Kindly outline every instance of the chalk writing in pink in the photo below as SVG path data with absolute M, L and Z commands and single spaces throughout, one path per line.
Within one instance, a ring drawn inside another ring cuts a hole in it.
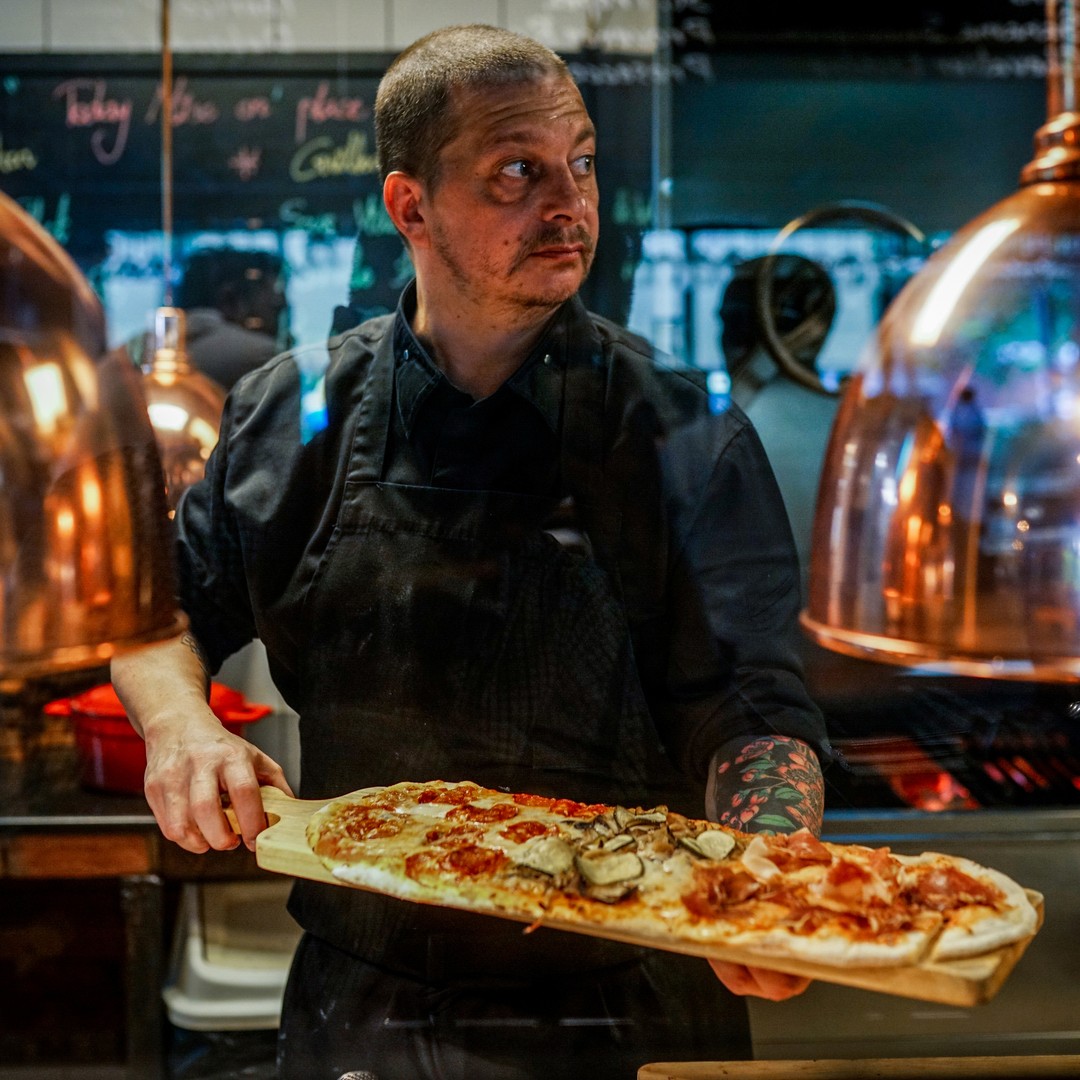
M 258 173 L 261 165 L 262 152 L 260 148 L 255 148 L 244 146 L 238 149 L 227 161 L 228 167 L 234 171 L 243 182 L 249 180 Z
M 252 97 L 239 100 L 234 107 L 234 115 L 238 121 L 247 121 L 270 118 L 272 111 L 270 100 L 265 97 Z
M 131 99 L 108 98 L 106 80 L 75 78 L 62 83 L 53 89 L 53 97 L 64 102 L 66 126 L 74 128 L 95 127 L 90 139 L 91 152 L 102 165 L 113 165 L 123 155 L 130 131 L 132 110 Z M 112 146 L 106 145 L 111 137 Z
M 295 137 L 297 143 L 303 142 L 307 137 L 307 123 L 322 123 L 329 120 L 339 120 L 355 123 L 365 120 L 370 116 L 370 107 L 360 98 L 334 98 L 329 95 L 329 84 L 324 81 L 319 84 L 314 97 L 302 97 L 297 105 L 296 114 Z
M 200 100 L 187 90 L 188 82 L 186 78 L 180 78 L 174 81 L 172 105 L 172 126 L 182 126 L 189 123 L 197 125 L 211 124 L 219 118 L 220 110 L 214 102 L 207 100 Z M 163 97 L 163 88 L 159 85 L 145 116 L 145 123 L 155 123 L 161 112 Z

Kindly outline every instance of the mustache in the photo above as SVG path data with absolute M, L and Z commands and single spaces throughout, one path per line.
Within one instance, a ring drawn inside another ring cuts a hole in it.
M 557 226 L 550 226 L 540 229 L 537 233 L 525 246 L 521 255 L 522 260 L 535 252 L 546 248 L 580 244 L 586 257 L 591 257 L 595 246 L 593 238 L 584 226 L 579 225 L 568 229 L 564 229 Z

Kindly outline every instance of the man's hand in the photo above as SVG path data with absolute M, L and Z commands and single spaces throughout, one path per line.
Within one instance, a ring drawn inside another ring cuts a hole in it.
M 145 739 L 147 755 L 144 793 L 164 836 L 192 853 L 235 848 L 242 840 L 250 850 L 266 824 L 259 789 L 264 784 L 292 794 L 281 767 L 257 747 L 225 729 L 208 705 L 207 696 L 210 680 L 199 644 L 189 632 L 180 638 L 117 655 L 111 665 L 112 681 L 135 730 Z M 222 797 L 226 797 L 243 836 L 238 837 L 226 817 Z
M 777 1002 L 785 1000 L 803 993 L 811 982 L 808 978 L 783 973 L 768 969 L 751 967 L 714 960 L 708 960 L 720 981 L 733 993 L 742 996 L 754 996 Z
M 292 794 L 279 765 L 254 745 L 228 731 L 206 705 L 200 713 L 189 712 L 182 718 L 157 719 L 146 723 L 147 768 L 144 780 L 145 795 L 164 836 L 191 852 L 200 853 L 208 849 L 231 850 L 242 841 L 253 851 L 256 837 L 266 825 L 259 789 L 265 783 Z M 237 837 L 225 814 L 221 796 L 225 795 L 243 836 Z

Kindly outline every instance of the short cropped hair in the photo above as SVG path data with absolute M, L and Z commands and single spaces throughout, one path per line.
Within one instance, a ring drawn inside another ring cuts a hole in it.
M 567 65 L 556 53 L 529 37 L 481 23 L 445 27 L 425 35 L 406 48 L 391 64 L 380 83 L 375 102 L 375 129 L 378 161 L 381 178 L 400 170 L 433 188 L 438 182 L 439 153 L 460 131 L 460 119 L 454 111 L 454 93 L 458 90 L 480 89 L 520 82 L 531 82 L 550 77 L 572 79 Z

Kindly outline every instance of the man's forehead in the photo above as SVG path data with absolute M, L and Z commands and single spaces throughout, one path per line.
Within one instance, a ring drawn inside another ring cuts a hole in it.
M 454 106 L 457 134 L 479 140 L 484 145 L 518 141 L 538 135 L 553 124 L 567 125 L 577 138 L 586 139 L 593 135 L 592 124 L 576 83 L 567 78 L 551 76 L 543 78 L 498 85 L 464 88 L 455 91 Z

